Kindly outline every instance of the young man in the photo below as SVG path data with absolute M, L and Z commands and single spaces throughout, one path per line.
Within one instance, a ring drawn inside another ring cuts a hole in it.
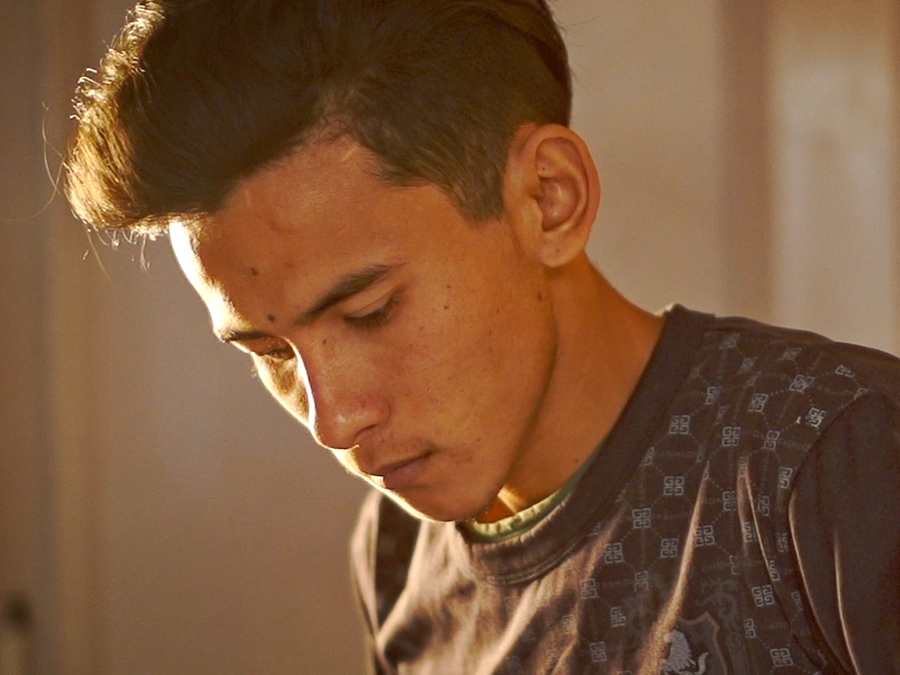
M 94 227 L 169 234 L 178 261 L 209 310 L 215 335 L 250 354 L 266 388 L 351 471 L 377 488 L 365 505 L 353 544 L 353 567 L 376 672 L 483 673 L 896 672 L 900 667 L 900 367 L 893 356 L 739 319 L 718 319 L 676 307 L 657 317 L 628 304 L 589 263 L 583 251 L 600 202 L 597 172 L 583 140 L 567 127 L 571 90 L 564 46 L 543 0 L 160 0 L 140 4 L 96 77 L 81 83 L 76 101 L 79 125 L 67 159 L 69 197 L 77 214 Z

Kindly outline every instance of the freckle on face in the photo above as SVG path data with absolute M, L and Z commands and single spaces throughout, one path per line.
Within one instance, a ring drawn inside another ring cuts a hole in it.
M 268 313 L 267 318 L 271 323 L 275 323 L 277 321 L 277 317 L 273 314 L 269 314 Z
M 259 275 L 259 271 L 257 268 L 251 267 L 250 270 L 250 274 L 253 276 L 257 276 Z

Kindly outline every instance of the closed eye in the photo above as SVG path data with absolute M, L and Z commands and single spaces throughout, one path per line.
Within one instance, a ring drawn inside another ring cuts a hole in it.
M 292 348 L 287 346 L 279 346 L 260 352 L 254 352 L 254 355 L 259 358 L 268 359 L 274 361 L 286 361 L 294 358 L 295 354 Z
M 244 343 L 232 342 L 232 344 L 240 350 L 249 354 L 254 360 L 259 359 L 263 359 L 269 361 L 287 361 L 292 359 L 296 356 L 293 349 L 290 345 L 280 341 L 270 340 L 260 341 L 262 340 L 251 343 Z
M 387 298 L 385 302 L 374 309 L 361 314 L 353 314 L 344 316 L 344 320 L 348 325 L 361 330 L 371 330 L 385 325 L 391 318 L 400 299 L 400 293 L 395 293 Z
M 270 378 L 272 373 L 282 371 L 284 368 L 289 367 L 290 362 L 294 360 L 296 355 L 292 348 L 288 346 L 277 346 L 264 350 L 247 350 L 251 357 L 253 362 L 251 370 L 251 376 L 255 379 L 261 379 L 260 376 L 263 371 L 269 374 L 266 376 Z

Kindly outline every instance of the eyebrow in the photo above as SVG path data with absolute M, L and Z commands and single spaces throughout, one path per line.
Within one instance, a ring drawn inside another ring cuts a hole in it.
M 294 321 L 294 325 L 308 325 L 314 321 L 323 313 L 332 307 L 365 290 L 393 271 L 398 266 L 381 264 L 372 266 L 359 271 L 348 274 L 337 281 L 313 306 Z M 271 334 L 260 330 L 230 330 L 226 328 L 215 331 L 216 337 L 221 341 L 226 343 L 246 341 L 271 337 Z

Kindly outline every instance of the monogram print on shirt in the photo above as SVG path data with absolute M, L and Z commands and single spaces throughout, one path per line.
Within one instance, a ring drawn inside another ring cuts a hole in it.
M 605 603 L 612 588 L 631 588 L 631 596 L 617 596 L 603 613 L 606 627 L 592 632 L 584 644 L 592 663 L 605 663 L 614 655 L 647 641 L 657 644 L 659 673 L 757 673 L 762 658 L 771 670 L 802 666 L 813 673 L 828 664 L 822 659 L 814 663 L 796 640 L 782 645 L 786 626 L 800 639 L 810 634 L 802 596 L 794 590 L 797 575 L 791 558 L 787 516 L 788 496 L 807 450 L 832 419 L 853 401 L 860 387 L 851 368 L 828 363 L 817 351 L 781 344 L 769 345 L 763 353 L 742 334 L 729 333 L 708 341 L 702 366 L 690 370 L 689 384 L 670 408 L 662 435 L 653 439 L 638 468 L 638 472 L 620 496 L 621 524 L 610 531 L 596 578 L 598 593 L 581 594 L 584 602 Z M 696 576 L 688 580 L 704 589 L 694 605 L 682 605 L 673 624 L 655 620 L 651 607 L 674 591 L 664 580 L 677 578 L 673 567 L 679 564 L 690 550 Z M 616 582 L 617 575 L 631 574 L 630 584 Z

